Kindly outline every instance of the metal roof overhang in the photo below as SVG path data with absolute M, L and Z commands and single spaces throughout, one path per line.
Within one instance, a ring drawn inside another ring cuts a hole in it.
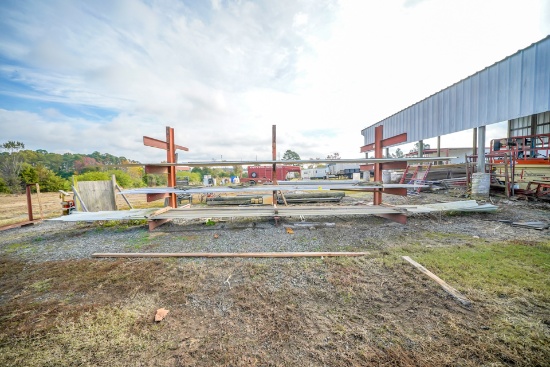
M 383 140 L 405 133 L 408 137 L 404 143 L 413 142 L 535 114 L 550 111 L 550 36 L 547 37 L 486 68 L 407 108 L 362 130 L 365 146 L 375 143 L 374 128 L 384 124 Z

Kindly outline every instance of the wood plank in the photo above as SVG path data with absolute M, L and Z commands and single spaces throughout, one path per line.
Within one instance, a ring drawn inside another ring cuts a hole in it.
M 449 285 L 433 273 L 420 264 L 413 260 L 408 256 L 402 256 L 403 259 L 410 263 L 416 268 L 428 276 L 435 281 L 448 293 L 460 303 L 465 306 L 471 306 L 471 301 L 463 295 L 458 291 Z
M 369 252 L 259 252 L 237 253 L 202 253 L 197 253 L 96 253 L 92 254 L 92 257 L 97 258 L 104 258 L 108 257 L 119 258 L 144 258 L 167 257 L 205 257 L 209 258 L 226 257 L 255 258 L 282 258 L 305 257 L 331 257 L 344 256 L 349 257 L 366 256 Z

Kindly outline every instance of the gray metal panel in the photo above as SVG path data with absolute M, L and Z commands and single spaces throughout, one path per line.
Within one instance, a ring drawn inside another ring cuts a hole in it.
M 362 130 L 365 145 L 374 143 L 374 127 L 384 125 L 384 139 L 407 132 L 407 142 L 413 142 L 438 136 L 496 123 L 534 114 L 550 111 L 550 35 L 544 39 L 508 57 L 397 113 Z

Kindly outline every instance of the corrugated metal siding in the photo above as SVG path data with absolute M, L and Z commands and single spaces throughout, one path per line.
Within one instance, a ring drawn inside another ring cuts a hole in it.
M 550 111 L 550 36 L 465 79 L 361 131 L 366 145 L 374 143 L 374 127 L 384 124 L 384 139 L 407 132 L 407 142 L 413 142 L 434 137 L 544 112 Z

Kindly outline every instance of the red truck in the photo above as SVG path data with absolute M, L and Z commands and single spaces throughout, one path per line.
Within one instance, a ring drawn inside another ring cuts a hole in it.
M 248 182 L 252 185 L 257 184 L 261 184 L 272 181 L 272 166 L 248 166 L 248 178 L 241 178 L 240 181 L 243 182 Z M 289 173 L 295 172 L 301 173 L 301 168 L 298 166 L 282 165 L 278 165 L 276 170 L 277 180 L 282 181 L 286 180 Z

